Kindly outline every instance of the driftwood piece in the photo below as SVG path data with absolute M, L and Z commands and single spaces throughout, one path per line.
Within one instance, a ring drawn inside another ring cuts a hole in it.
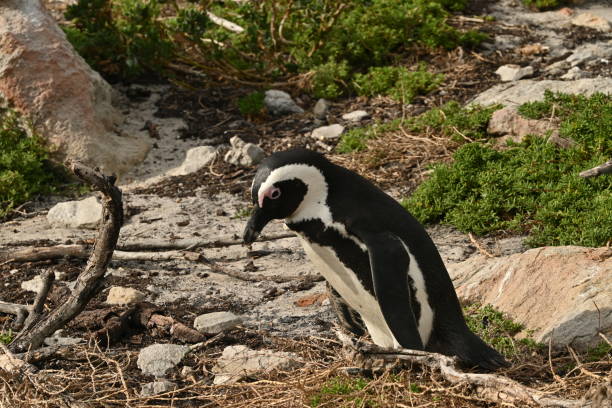
M 249 282 L 253 282 L 270 281 L 276 283 L 283 283 L 301 281 L 317 282 L 325 279 L 320 275 L 314 275 L 312 274 L 299 276 L 301 275 L 280 276 L 276 275 L 272 276 L 268 276 L 261 274 L 257 274 L 230 269 L 220 265 L 214 261 L 209 261 L 212 271 L 216 273 L 224 274 L 233 278 Z
M 580 172 L 579 175 L 581 177 L 586 178 L 598 176 L 603 174 L 612 173 L 612 160 L 610 160 L 605 163 L 590 169 Z
M 337 331 L 337 335 L 343 344 L 348 357 L 365 365 L 381 360 L 386 363 L 405 362 L 427 367 L 440 372 L 444 379 L 452 384 L 462 384 L 470 385 L 479 397 L 498 404 L 526 407 L 586 408 L 592 406 L 587 402 L 557 398 L 549 394 L 523 385 L 506 377 L 494 374 L 466 373 L 457 368 L 457 358 L 418 350 L 400 349 L 384 349 L 369 343 L 354 340 L 344 333 Z
M 106 176 L 79 163 L 73 163 L 69 168 L 81 179 L 103 194 L 103 214 L 97 238 L 91 255 L 83 272 L 79 274 L 72 293 L 64 303 L 44 317 L 39 320 L 31 327 L 19 333 L 9 347 L 14 352 L 20 352 L 37 349 L 43 344 L 44 339 L 63 327 L 83 310 L 87 304 L 103 288 L 104 276 L 116 245 L 123 222 L 122 193 L 114 184 L 116 178 L 112 176 Z
M 0 254 L 0 258 L 4 263 L 19 262 L 34 262 L 52 259 L 60 259 L 70 257 L 85 259 L 90 256 L 90 249 L 85 245 L 58 245 L 50 247 L 40 247 L 28 248 L 10 253 L 6 252 Z M 146 260 L 150 261 L 185 260 L 197 261 L 202 259 L 202 255 L 196 252 L 188 251 L 170 250 L 172 251 L 141 252 L 119 251 L 114 251 L 112 259 L 117 260 Z
M 54 280 L 55 276 L 54 271 L 46 271 L 41 275 L 43 284 L 40 290 L 37 294 L 35 300 L 33 304 L 29 309 L 29 313 L 27 318 L 24 323 L 23 328 L 20 330 L 26 331 L 34 325 L 42 316 L 44 304 L 46 300 Z
M 161 240 L 155 240 L 132 242 L 124 242 L 117 245 L 117 249 L 123 251 L 136 251 L 169 250 L 191 249 L 200 248 L 214 248 L 238 245 L 243 245 L 243 239 L 222 239 L 210 241 L 190 238 L 191 239 L 181 239 L 173 241 Z M 269 241 L 287 238 L 291 238 L 297 236 L 293 233 L 282 233 L 273 235 L 265 235 L 258 237 L 258 241 Z

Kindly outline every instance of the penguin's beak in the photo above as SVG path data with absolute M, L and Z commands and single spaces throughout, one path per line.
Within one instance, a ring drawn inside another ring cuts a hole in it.
M 254 242 L 257 238 L 263 229 L 272 218 L 270 215 L 258 206 L 257 205 L 254 212 L 250 218 L 245 228 L 243 236 L 243 240 L 244 244 L 250 244 Z

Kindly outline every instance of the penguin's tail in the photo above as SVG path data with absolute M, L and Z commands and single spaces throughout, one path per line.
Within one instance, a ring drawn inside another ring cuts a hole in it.
M 459 333 L 455 332 L 454 336 L 443 336 L 446 341 L 438 342 L 428 345 L 428 350 L 438 352 L 446 355 L 457 356 L 464 365 L 472 367 L 476 366 L 489 371 L 494 371 L 501 368 L 509 366 L 509 364 L 501 354 L 488 345 L 466 327 Z
M 498 352 L 487 344 L 480 338 L 468 329 L 464 334 L 455 340 L 454 349 L 454 354 L 465 364 L 469 366 L 477 366 L 486 370 L 493 371 L 510 365 L 504 357 Z

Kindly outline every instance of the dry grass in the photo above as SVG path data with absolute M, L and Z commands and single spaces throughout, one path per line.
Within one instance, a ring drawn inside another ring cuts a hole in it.
M 413 134 L 401 125 L 397 130 L 385 133 L 378 137 L 367 140 L 366 144 L 367 148 L 363 151 L 345 154 L 336 154 L 331 156 L 332 160 L 337 163 L 367 177 L 381 187 L 391 187 L 397 184 L 415 186 L 421 183 L 427 173 L 427 165 L 434 163 L 440 163 L 450 160 L 452 153 L 460 145 L 447 137 L 439 136 L 432 132 L 428 134 Z
M 342 368 L 354 365 L 345 358 L 336 340 L 317 338 L 299 340 L 264 337 L 268 348 L 298 353 L 305 363 L 301 368 L 286 373 L 278 372 L 262 375 L 247 382 L 230 385 L 211 386 L 213 377 L 210 371 L 224 344 L 190 354 L 179 366 L 168 374 L 168 378 L 177 384 L 176 390 L 152 397 L 140 397 L 141 385 L 153 380 L 142 375 L 136 366 L 137 350 L 123 349 L 103 350 L 92 344 L 72 348 L 61 357 L 42 363 L 38 374 L 25 374 L 18 379 L 0 371 L 0 408 L 47 407 L 240 407 L 244 408 L 267 407 L 481 407 L 499 406 L 479 399 L 468 384 L 450 385 L 435 371 L 418 367 L 400 367 L 388 368 L 373 376 L 358 374 L 350 376 Z M 541 352 L 514 357 L 512 367 L 500 373 L 516 381 L 558 397 L 578 400 L 592 389 L 612 381 L 612 359 L 586 362 L 587 356 L 570 352 L 550 358 L 546 349 Z M 184 377 L 179 372 L 184 364 L 194 368 L 193 373 Z

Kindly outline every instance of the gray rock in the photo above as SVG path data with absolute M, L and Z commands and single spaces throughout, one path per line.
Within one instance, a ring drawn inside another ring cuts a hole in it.
M 561 76 L 561 79 L 570 80 L 575 80 L 585 78 L 587 78 L 591 76 L 588 72 L 581 70 L 579 67 L 575 66 L 567 71 L 564 75 Z
M 121 287 L 115 286 L 110 288 L 110 290 L 105 303 L 112 305 L 125 305 L 139 302 L 145 298 L 145 294 L 135 289 L 127 287 Z
M 227 346 L 211 371 L 215 372 L 214 384 L 229 384 L 234 383 L 247 376 L 251 377 L 256 375 L 274 370 L 288 370 L 294 368 L 303 364 L 296 354 L 287 352 L 280 352 L 269 350 L 253 350 L 243 345 Z
M 492 305 L 533 331 L 535 341 L 547 343 L 550 338 L 554 347 L 563 348 L 568 345 L 582 350 L 600 342 L 599 330 L 610 338 L 612 334 L 612 261 L 612 248 L 586 248 L 574 246 L 537 248 L 508 256 L 490 258 L 475 256 L 464 262 L 448 265 L 448 269 L 459 296 L 464 299 Z
M 356 110 L 342 115 L 342 119 L 352 122 L 359 122 L 369 117 L 370 115 L 369 113 L 363 110 Z
M 520 37 L 513 35 L 495 35 L 495 43 L 494 47 L 498 50 L 511 50 L 517 48 L 521 44 L 522 40 Z
M 174 390 L 178 387 L 176 384 L 168 380 L 164 379 L 158 379 L 158 380 L 151 382 L 142 385 L 140 396 L 147 397 L 160 394 Z
M 326 120 L 326 117 L 329 110 L 331 106 L 331 103 L 325 99 L 322 98 L 318 100 L 313 109 L 313 113 L 315 118 L 322 121 Z
M 171 344 L 154 344 L 140 350 L 137 361 L 137 365 L 145 375 L 153 375 L 156 377 L 163 377 L 168 370 L 178 365 L 189 351 L 189 347 L 187 346 Z
M 47 220 L 53 227 L 62 228 L 84 228 L 93 229 L 97 228 L 102 216 L 102 206 L 96 197 L 92 196 L 83 200 L 77 201 L 71 201 L 59 203 L 50 209 L 47 215 Z
M 184 162 L 178 167 L 169 171 L 168 175 L 184 175 L 196 172 L 201 169 L 209 165 L 214 161 L 217 155 L 217 149 L 211 146 L 198 146 L 187 151 Z
M 566 60 L 572 67 L 582 64 L 594 62 L 602 60 L 609 60 L 612 56 L 612 43 L 608 42 L 599 42 L 597 43 L 590 43 L 584 44 L 576 48 Z
M 232 147 L 224 156 L 224 160 L 229 163 L 234 165 L 246 167 L 255 165 L 261 162 L 266 156 L 265 152 L 258 146 L 252 143 L 246 143 L 237 136 L 235 136 L 230 139 L 230 143 Z
M 571 22 L 573 25 L 586 27 L 594 29 L 603 32 L 611 32 L 612 28 L 611 24 L 604 18 L 591 13 L 581 13 L 572 19 Z
M 549 65 L 548 66 L 544 68 L 544 71 L 550 75 L 561 75 L 565 73 L 568 68 L 570 68 L 570 63 L 564 60 L 561 60 Z
M 517 65 L 513 64 L 508 64 L 499 67 L 495 73 L 499 75 L 502 82 L 516 81 L 523 78 L 527 76 L 533 75 L 534 71 L 531 66 L 521 67 Z
M 273 115 L 281 115 L 298 113 L 302 113 L 305 111 L 294 102 L 289 94 L 283 91 L 277 90 L 269 90 L 265 92 L 264 103 L 269 112 Z
M 203 333 L 215 334 L 235 327 L 242 324 L 242 318 L 230 312 L 224 311 L 218 312 L 208 313 L 198 316 L 194 321 L 194 328 Z
M 571 94 L 580 94 L 589 96 L 596 92 L 600 92 L 608 94 L 612 93 L 612 78 L 593 78 L 589 79 L 582 79 L 574 81 L 548 80 L 537 81 L 533 80 L 523 80 L 512 83 L 505 83 L 494 86 L 483 92 L 470 102 L 470 104 L 488 105 L 495 104 L 511 105 L 515 106 L 528 102 L 542 100 L 544 96 L 544 91 L 548 89 L 554 92 L 563 92 Z
M 337 124 L 327 126 L 323 126 L 313 130 L 310 136 L 321 141 L 330 140 L 334 140 L 339 138 L 344 131 L 344 126 Z
M 44 344 L 48 346 L 69 346 L 78 344 L 84 342 L 84 338 L 67 337 L 61 336 L 57 336 L 53 335 L 55 336 L 45 338 Z
M 23 290 L 32 292 L 39 293 L 43 286 L 43 282 L 42 277 L 41 275 L 38 275 L 33 278 L 29 280 L 25 281 L 22 282 L 20 286 Z

